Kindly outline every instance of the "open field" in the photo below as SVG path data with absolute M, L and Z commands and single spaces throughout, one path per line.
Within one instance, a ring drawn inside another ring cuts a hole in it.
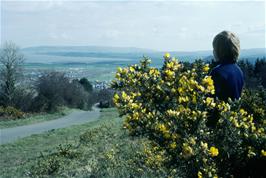
M 105 48 L 99 47 L 96 49 L 84 46 L 84 47 L 35 47 L 22 49 L 26 59 L 25 70 L 25 78 L 29 79 L 33 81 L 45 71 L 56 71 L 65 72 L 70 78 L 80 78 L 85 77 L 92 81 L 98 80 L 101 81 L 110 81 L 114 78 L 117 67 L 123 67 L 134 64 L 137 64 L 144 55 L 153 59 L 152 66 L 157 67 L 162 66 L 164 52 L 152 51 L 143 49 L 134 53 L 135 49 L 121 49 L 119 48 L 115 50 L 110 47 Z M 179 60 L 185 62 L 192 62 L 197 59 L 202 59 L 205 61 L 213 59 L 212 51 L 193 51 L 191 52 L 171 52 L 171 54 Z M 251 49 L 245 50 L 244 48 L 241 53 L 240 59 L 248 60 L 252 63 L 254 63 L 256 58 L 261 57 L 265 57 L 265 49 Z
M 34 81 L 36 80 L 38 76 L 42 75 L 43 72 L 55 71 L 62 72 L 66 73 L 67 76 L 73 79 L 85 77 L 89 79 L 91 81 L 99 80 L 100 81 L 111 81 L 114 77 L 116 69 L 119 65 L 113 64 L 116 62 L 108 62 L 110 63 L 100 64 L 96 63 L 92 64 L 82 63 L 70 63 L 48 64 L 42 64 L 38 63 L 26 64 L 24 68 L 25 70 L 25 74 L 26 78 L 32 80 L 30 81 Z

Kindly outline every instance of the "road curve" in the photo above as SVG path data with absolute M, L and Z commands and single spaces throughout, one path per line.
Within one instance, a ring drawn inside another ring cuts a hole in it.
M 76 125 L 88 122 L 93 121 L 98 119 L 100 115 L 100 112 L 98 108 L 94 107 L 92 111 L 75 111 L 61 118 L 53 120 L 29 125 L 14 127 L 12 128 L 0 129 L 0 144 L 3 144 L 11 142 L 24 137 L 29 136 L 33 134 L 38 134 L 47 131 L 55 129 L 68 127 L 74 125 Z

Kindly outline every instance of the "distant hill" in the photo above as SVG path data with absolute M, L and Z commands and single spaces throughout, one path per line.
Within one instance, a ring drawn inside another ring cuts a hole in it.
M 253 58 L 262 57 L 266 57 L 266 48 L 255 48 L 253 49 L 245 49 L 241 50 L 240 57 L 243 58 Z
M 141 48 L 129 47 L 118 47 L 100 46 L 37 46 L 35 47 L 31 47 L 23 48 L 22 50 L 25 52 L 43 53 L 58 52 L 83 52 L 104 53 L 134 53 L 151 52 L 155 52 L 155 50 Z
M 49 59 L 52 63 L 54 58 L 55 62 L 78 62 L 86 60 L 89 60 L 89 58 L 99 59 L 99 63 L 103 59 L 107 59 L 109 58 L 113 60 L 116 59 L 118 60 L 125 59 L 132 61 L 138 61 L 144 55 L 152 58 L 155 64 L 162 62 L 162 57 L 165 52 L 148 49 L 139 48 L 131 47 L 119 47 L 97 46 L 38 46 L 34 47 L 30 47 L 21 49 L 25 54 L 25 56 L 31 59 L 33 55 L 35 59 L 41 56 L 38 62 L 47 62 L 45 61 L 40 61 L 43 59 Z M 170 51 L 171 55 L 176 57 L 180 60 L 185 61 L 192 61 L 200 58 L 204 60 L 211 60 L 213 57 L 211 50 L 207 50 L 203 51 Z M 266 57 L 266 48 L 255 48 L 253 49 L 245 49 L 241 50 L 240 58 L 249 60 L 252 62 L 257 58 Z M 46 55 L 46 58 L 42 57 Z

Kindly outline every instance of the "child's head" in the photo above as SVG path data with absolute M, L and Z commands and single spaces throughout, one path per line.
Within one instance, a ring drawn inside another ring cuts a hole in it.
M 234 33 L 227 31 L 222 31 L 222 32 L 216 35 L 213 41 L 213 50 L 214 56 L 217 61 L 221 63 L 235 63 L 237 60 L 239 56 L 240 50 L 240 43 L 239 39 Z

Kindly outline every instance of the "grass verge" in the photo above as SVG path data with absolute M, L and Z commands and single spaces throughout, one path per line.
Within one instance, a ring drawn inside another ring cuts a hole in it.
M 17 141 L 17 142 L 0 146 L 1 162 L 1 176 L 4 177 L 166 177 L 166 172 L 161 166 L 159 170 L 157 167 L 147 167 L 145 161 L 147 158 L 145 151 L 149 141 L 145 138 L 140 137 L 136 138 L 127 136 L 129 135 L 122 127 L 123 119 L 119 118 L 115 109 L 103 109 L 99 120 L 81 125 L 56 130 L 38 135 L 34 135 Z
M 42 134 L 38 134 L 27 137 L 20 139 L 15 142 L 7 144 L 0 145 L 0 177 L 27 177 L 28 172 L 31 167 L 35 164 L 35 160 L 42 155 L 48 155 L 53 153 L 57 151 L 59 145 L 78 144 L 80 135 L 89 129 L 92 129 L 108 121 L 107 115 L 111 118 L 117 117 L 117 112 L 113 109 L 103 112 L 100 117 L 99 120 L 84 124 L 80 125 L 71 126 L 71 127 L 54 130 L 46 132 Z
M 32 124 L 38 123 L 51 120 L 57 119 L 70 113 L 74 111 L 72 110 L 76 110 L 75 109 L 65 108 L 63 108 L 59 111 L 54 113 L 49 113 L 35 114 L 31 116 L 29 116 L 25 118 L 18 119 L 14 119 L 4 120 L 5 119 L 0 120 L 0 129 L 7 128 L 15 127 L 20 126 Z

